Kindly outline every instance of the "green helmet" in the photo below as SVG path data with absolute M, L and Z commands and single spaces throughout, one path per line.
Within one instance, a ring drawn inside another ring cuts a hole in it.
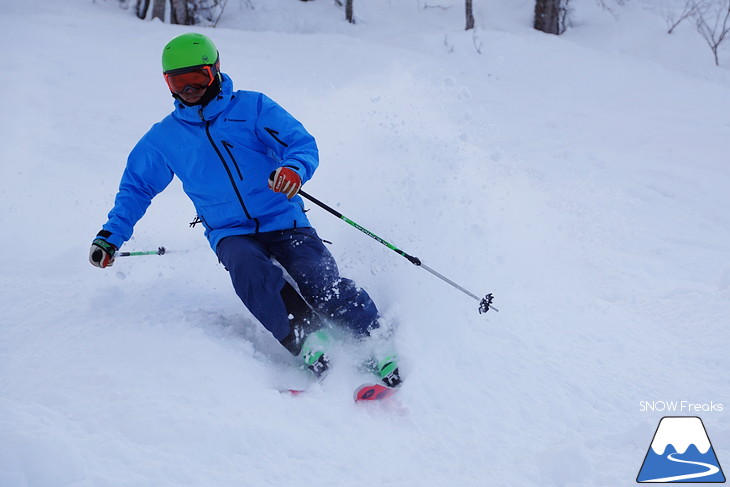
M 212 40 L 206 36 L 198 33 L 185 33 L 174 38 L 164 47 L 162 55 L 162 63 L 163 73 L 189 67 L 205 65 L 215 65 L 218 61 L 219 55 L 216 47 Z

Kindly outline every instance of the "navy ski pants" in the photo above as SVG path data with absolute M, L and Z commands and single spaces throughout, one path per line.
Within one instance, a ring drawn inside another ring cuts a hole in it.
M 312 227 L 227 237 L 219 242 L 216 252 L 221 262 L 229 272 L 235 291 L 249 311 L 280 341 L 290 334 L 289 314 L 281 292 L 286 281 L 282 271 L 271 259 L 276 259 L 296 283 L 303 298 L 322 317 L 347 328 L 357 337 L 366 337 L 371 329 L 378 328 L 378 310 L 368 294 L 348 279 L 341 277 L 334 259 Z

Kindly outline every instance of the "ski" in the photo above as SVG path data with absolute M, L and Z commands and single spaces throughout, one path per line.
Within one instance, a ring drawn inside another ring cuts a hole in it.
M 383 400 L 393 395 L 398 389 L 378 383 L 367 383 L 358 387 L 354 392 L 353 397 L 355 402 Z
M 380 383 L 366 383 L 356 388 L 353 394 L 353 398 L 355 402 L 373 401 L 377 401 L 385 399 L 393 395 L 397 390 L 397 388 L 390 387 Z M 308 389 L 280 389 L 278 390 L 282 395 L 297 396 L 308 393 Z
M 277 390 L 282 394 L 287 394 L 293 396 L 298 396 L 298 395 L 306 393 L 307 389 L 281 389 Z

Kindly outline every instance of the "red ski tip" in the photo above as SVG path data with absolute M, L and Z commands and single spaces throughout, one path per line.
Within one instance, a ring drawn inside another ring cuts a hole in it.
M 355 390 L 353 397 L 355 402 L 382 400 L 388 398 L 398 390 L 382 384 L 376 383 L 374 384 L 363 384 Z

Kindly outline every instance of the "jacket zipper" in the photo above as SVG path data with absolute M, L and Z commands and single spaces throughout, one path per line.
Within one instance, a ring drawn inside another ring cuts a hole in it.
M 243 176 L 235 158 L 231 150 L 234 146 L 225 140 L 221 141 L 221 142 L 223 146 L 228 154 L 230 158 L 233 163 L 238 175 L 240 180 L 243 180 Z
M 255 232 L 258 233 L 260 224 L 258 219 L 251 216 L 245 204 L 242 196 L 237 186 L 233 175 L 223 155 L 220 151 L 211 135 L 209 128 L 210 124 L 210 121 L 206 121 L 205 130 L 208 139 L 222 163 L 227 173 L 236 195 L 247 218 L 253 220 L 255 223 Z M 202 111 L 201 116 L 202 118 Z

